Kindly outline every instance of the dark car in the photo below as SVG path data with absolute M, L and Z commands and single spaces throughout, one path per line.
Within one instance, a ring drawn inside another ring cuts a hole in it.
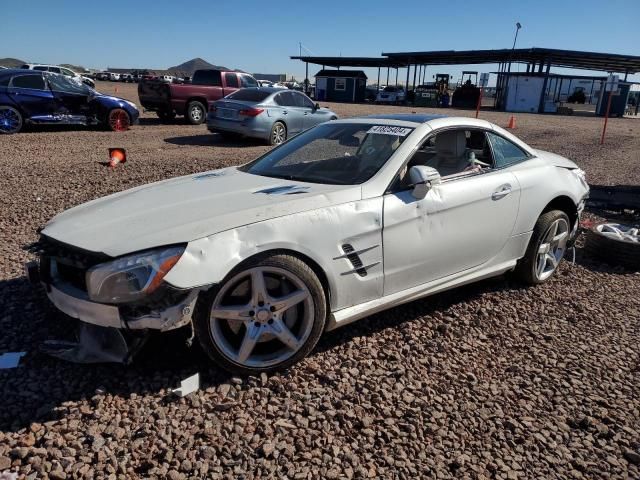
M 139 111 L 134 103 L 120 98 L 104 95 L 83 84 L 58 74 L 28 70 L 9 69 L 0 71 L 0 133 L 17 133 L 27 124 L 101 125 L 113 131 L 122 131 L 138 121 Z
M 195 70 L 194 75 L 189 83 L 167 83 L 156 77 L 143 77 L 138 86 L 138 94 L 142 105 L 146 110 L 155 111 L 161 120 L 171 120 L 177 115 L 184 115 L 189 123 L 195 125 L 203 123 L 206 119 L 207 111 L 209 103 L 220 99 L 240 88 L 258 86 L 257 81 L 249 74 L 211 69 Z

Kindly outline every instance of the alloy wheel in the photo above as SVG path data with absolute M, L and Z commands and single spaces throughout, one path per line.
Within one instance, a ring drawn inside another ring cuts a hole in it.
M 22 120 L 19 113 L 15 109 L 11 107 L 4 106 L 0 106 L 0 132 L 9 134 L 18 132 L 22 125 Z
M 125 131 L 129 129 L 130 125 L 130 121 L 129 116 L 125 110 L 121 109 L 115 109 L 110 112 L 109 117 L 109 125 L 112 131 Z
M 543 281 L 550 277 L 554 273 L 563 257 L 566 250 L 566 245 L 569 238 L 569 226 L 567 222 L 564 218 L 557 218 L 549 227 L 542 237 L 538 250 L 536 258 L 535 273 L 538 280 Z
M 272 144 L 277 145 L 283 143 L 286 139 L 286 130 L 284 126 L 279 123 L 274 126 L 272 133 Z
M 197 106 L 191 109 L 191 117 L 194 122 L 199 122 L 202 120 L 203 116 L 203 112 L 201 108 Z
M 312 331 L 314 322 L 314 299 L 304 282 L 295 274 L 285 269 L 269 266 L 259 266 L 241 272 L 227 282 L 217 294 L 213 302 L 209 317 L 209 326 L 212 339 L 222 354 L 230 361 L 243 367 L 256 368 L 264 368 L 282 363 L 291 357 L 304 346 Z

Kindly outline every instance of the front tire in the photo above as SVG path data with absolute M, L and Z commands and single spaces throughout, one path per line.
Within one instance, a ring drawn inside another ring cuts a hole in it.
M 20 132 L 23 128 L 24 122 L 22 114 L 16 109 L 10 106 L 0 105 L 0 134 L 11 134 Z
M 197 101 L 193 101 L 188 103 L 186 113 L 186 117 L 189 124 L 194 125 L 199 125 L 203 123 L 206 119 L 206 108 L 201 102 Z
M 232 271 L 223 282 L 201 295 L 194 313 L 194 324 L 196 335 L 203 349 L 214 362 L 232 373 L 244 375 L 258 374 L 286 368 L 301 360 L 314 348 L 324 329 L 327 312 L 324 290 L 318 278 L 310 267 L 298 258 L 288 255 L 272 255 L 248 263 Z
M 518 277 L 525 282 L 533 285 L 543 283 L 549 280 L 557 270 L 565 254 L 571 230 L 569 218 L 565 213 L 559 210 L 552 210 L 541 215 L 535 224 L 530 242 L 525 255 L 519 262 L 515 271 Z
M 107 127 L 112 131 L 116 132 L 120 132 L 125 131 L 129 129 L 131 124 L 131 120 L 128 113 L 123 109 L 119 108 L 115 108 L 110 111 L 107 115 Z

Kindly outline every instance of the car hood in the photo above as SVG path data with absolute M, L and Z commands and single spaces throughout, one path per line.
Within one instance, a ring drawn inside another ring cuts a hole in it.
M 540 150 L 535 150 L 536 154 L 541 158 L 543 158 L 553 165 L 557 167 L 565 168 L 570 169 L 574 169 L 579 168 L 575 163 L 568 159 L 557 154 L 551 152 Z
M 155 247 L 188 242 L 234 228 L 269 219 L 356 200 L 362 196 L 360 186 L 325 185 L 291 181 L 248 174 L 233 167 L 163 181 L 139 187 L 94 200 L 70 209 L 54 217 L 43 229 L 43 234 L 58 241 L 90 251 L 116 256 Z

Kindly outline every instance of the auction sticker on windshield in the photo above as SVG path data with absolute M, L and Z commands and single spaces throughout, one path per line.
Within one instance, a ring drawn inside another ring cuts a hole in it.
M 401 127 L 393 126 L 387 126 L 377 125 L 370 128 L 367 133 L 383 134 L 388 135 L 401 136 L 403 137 L 409 134 L 413 130 L 410 128 Z

